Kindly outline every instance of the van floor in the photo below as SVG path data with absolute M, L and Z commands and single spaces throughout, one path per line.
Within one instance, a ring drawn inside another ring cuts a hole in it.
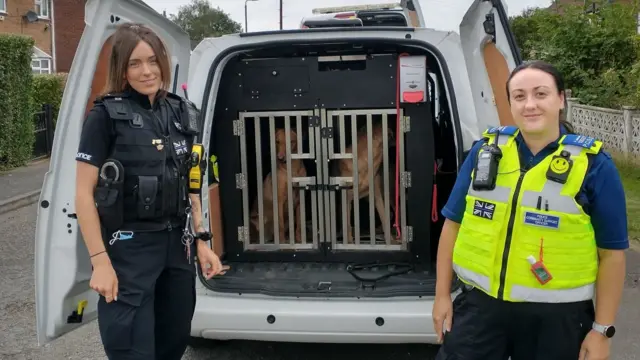
M 345 263 L 297 262 L 225 262 L 231 269 L 224 275 L 205 281 L 211 290 L 223 292 L 244 293 L 256 293 L 268 295 L 312 297 L 377 297 L 400 296 L 433 296 L 435 292 L 435 272 L 405 264 L 356 265 L 352 267 Z

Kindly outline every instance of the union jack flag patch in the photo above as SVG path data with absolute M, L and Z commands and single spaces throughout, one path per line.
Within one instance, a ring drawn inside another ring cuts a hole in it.
M 475 200 L 474 204 L 473 215 L 483 218 L 492 220 L 495 209 L 495 204 L 483 201 L 477 200 Z
M 182 140 L 178 142 L 173 142 L 173 144 L 175 151 L 177 155 L 182 155 L 187 153 L 188 151 L 186 143 L 186 140 Z

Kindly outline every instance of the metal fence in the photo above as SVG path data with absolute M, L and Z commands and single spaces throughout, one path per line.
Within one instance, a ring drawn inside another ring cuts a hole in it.
M 35 140 L 32 153 L 32 159 L 38 159 L 50 156 L 52 148 L 54 131 L 53 118 L 53 109 L 51 104 L 42 104 L 40 111 L 34 113 L 34 130 Z

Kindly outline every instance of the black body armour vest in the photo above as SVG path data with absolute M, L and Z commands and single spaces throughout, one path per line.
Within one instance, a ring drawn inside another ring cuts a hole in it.
M 139 99 L 141 95 L 128 93 L 105 95 L 103 102 L 114 125 L 115 135 L 110 158 L 120 161 L 124 169 L 123 200 L 123 220 L 122 229 L 142 231 L 147 230 L 156 230 L 184 225 L 188 203 L 188 184 L 189 160 L 193 138 L 197 131 L 189 126 L 189 115 L 186 104 L 183 99 L 168 92 L 165 98 L 157 98 L 152 109 L 147 109 L 141 105 Z

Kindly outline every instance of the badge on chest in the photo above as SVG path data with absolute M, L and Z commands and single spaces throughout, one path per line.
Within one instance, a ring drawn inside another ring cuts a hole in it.
M 163 140 L 161 139 L 153 139 L 152 141 L 152 145 L 156 146 L 156 147 L 158 151 L 162 151 L 164 147 Z
M 181 140 L 177 141 L 174 141 L 173 143 L 174 149 L 177 155 L 183 155 L 188 153 L 188 149 L 187 147 L 186 140 Z

